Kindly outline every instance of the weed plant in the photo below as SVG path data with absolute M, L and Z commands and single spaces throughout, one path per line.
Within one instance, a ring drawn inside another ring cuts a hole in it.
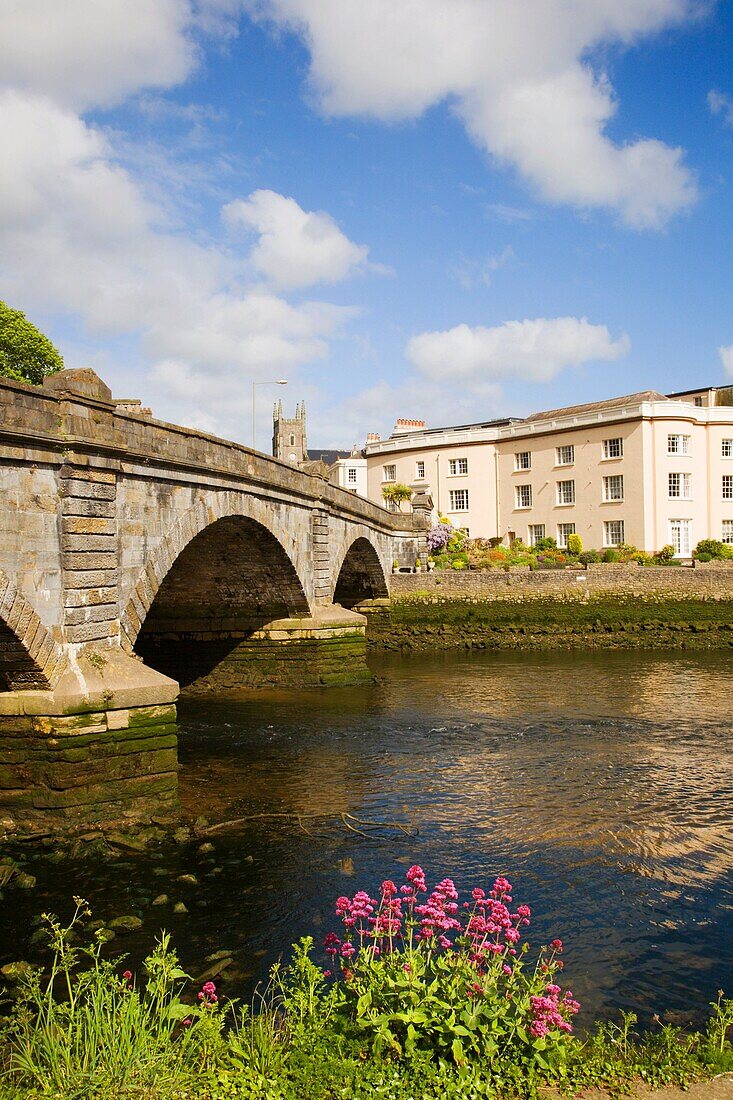
M 655 1087 L 733 1071 L 733 1001 L 720 994 L 704 1030 L 689 1033 L 664 1025 L 638 1035 L 634 1015 L 598 1025 L 584 1040 L 571 1034 L 576 1002 L 556 984 L 562 961 L 559 940 L 534 958 L 521 940 L 529 907 L 512 905 L 509 883 L 500 878 L 487 894 L 477 888 L 462 906 L 453 882 L 446 878 L 428 894 L 422 869 L 413 867 L 402 889 L 386 881 L 377 900 L 362 892 L 336 902 L 342 929 L 325 940 L 336 974 L 316 964 L 310 937 L 295 945 L 289 963 L 273 967 L 269 981 L 248 1006 L 221 999 L 212 981 L 195 990 L 164 933 L 136 977 L 121 960 L 102 959 L 103 939 L 98 933 L 87 947 L 74 946 L 89 910 L 81 898 L 68 925 L 46 917 L 53 958 L 45 974 L 34 968 L 20 975 L 16 999 L 0 1026 L 0 1100 L 393 1100 L 471 1100 L 536 1096 L 541 1088 L 552 1085 L 564 1096 L 595 1085 L 621 1095 L 640 1082 Z

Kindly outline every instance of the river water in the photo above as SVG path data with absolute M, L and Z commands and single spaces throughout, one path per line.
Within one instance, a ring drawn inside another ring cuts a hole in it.
M 514 883 L 514 900 L 532 905 L 531 944 L 560 936 L 566 943 L 566 977 L 583 1006 L 585 1023 L 624 1007 L 677 1022 L 699 1017 L 720 987 L 733 996 L 733 662 L 729 653 L 554 653 L 544 654 L 446 654 L 375 661 L 376 686 L 185 702 L 180 709 L 181 798 L 186 814 L 214 823 L 241 817 L 249 819 L 211 837 L 214 853 L 199 854 L 200 840 L 114 860 L 29 861 L 39 886 L 25 895 L 9 890 L 0 906 L 1 961 L 28 956 L 26 942 L 31 916 L 44 907 L 68 913 L 71 892 L 89 897 L 98 917 L 139 913 L 144 929 L 108 945 L 138 961 L 162 926 L 170 930 L 186 965 L 197 975 L 217 949 L 232 953 L 225 991 L 244 995 L 294 939 L 310 932 L 318 942 L 333 927 L 333 899 L 399 876 L 414 862 L 424 865 L 430 882 L 449 875 L 466 891 L 503 873 Z M 342 814 L 389 825 L 362 836 L 344 826 Z M 152 907 L 152 898 L 163 891 L 171 904 Z M 196 874 L 198 886 L 178 882 L 184 873 Z M 189 912 L 174 915 L 172 903 L 181 900 Z

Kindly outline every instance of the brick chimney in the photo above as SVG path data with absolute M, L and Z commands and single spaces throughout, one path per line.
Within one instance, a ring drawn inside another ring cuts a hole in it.
M 373 443 L 381 441 L 381 435 L 378 433 L 367 433 L 366 438 L 366 444 Z
M 426 427 L 426 423 L 424 420 L 412 419 L 401 419 L 397 419 L 391 436 L 406 434 L 411 432 L 424 430 Z

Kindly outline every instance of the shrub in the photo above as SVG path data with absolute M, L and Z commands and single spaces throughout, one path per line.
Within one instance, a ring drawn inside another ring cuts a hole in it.
M 552 537 L 548 537 L 537 539 L 534 545 L 534 551 L 541 552 L 557 549 L 557 545 L 556 540 Z
M 568 552 L 572 555 L 576 556 L 581 554 L 583 550 L 583 545 L 581 536 L 575 533 L 568 535 L 567 544 Z
M 446 523 L 441 522 L 433 526 L 427 533 L 427 543 L 428 551 L 433 554 L 440 553 L 447 545 L 450 540 L 453 529 L 451 525 Z
M 667 564 L 672 562 L 675 557 L 675 549 L 671 544 L 667 544 L 654 554 L 655 560 L 662 564 Z
M 693 558 L 701 561 L 720 560 L 725 560 L 733 557 L 733 547 L 727 545 L 721 541 L 713 539 L 704 539 L 698 543 L 693 553 Z
M 579 553 L 579 561 L 584 565 L 599 563 L 601 560 L 601 554 L 595 550 L 589 550 Z
M 613 548 L 609 548 L 605 550 L 603 555 L 603 559 L 606 563 L 617 562 L 619 561 L 619 551 Z

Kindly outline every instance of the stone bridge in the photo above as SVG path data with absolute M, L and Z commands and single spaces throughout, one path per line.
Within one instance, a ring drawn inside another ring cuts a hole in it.
M 393 559 L 413 563 L 428 514 L 397 515 L 266 455 L 190 429 L 157 421 L 133 403 L 115 402 L 109 389 L 92 371 L 65 371 L 48 379 L 41 389 L 0 379 L 0 822 L 11 828 L 37 821 L 142 815 L 176 805 L 176 703 L 180 687 L 193 692 L 270 684 L 319 685 L 350 682 L 366 677 L 364 617 L 354 610 L 364 600 L 386 597 Z

